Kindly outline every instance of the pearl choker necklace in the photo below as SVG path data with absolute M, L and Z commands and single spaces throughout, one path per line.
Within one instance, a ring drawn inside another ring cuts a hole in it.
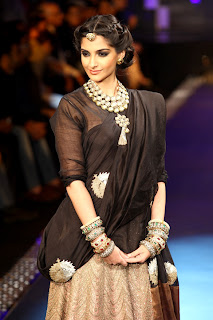
M 116 123 L 122 128 L 118 143 L 118 145 L 125 145 L 127 144 L 126 133 L 129 133 L 129 129 L 127 127 L 130 123 L 128 118 L 124 115 L 120 115 L 119 112 L 121 112 L 127 109 L 128 107 L 129 101 L 129 97 L 128 93 L 126 89 L 120 81 L 118 81 L 117 94 L 117 95 L 111 97 L 105 94 L 99 87 L 95 82 L 90 79 L 88 82 L 83 85 L 86 92 L 89 97 L 95 102 L 97 106 L 100 106 L 103 110 L 107 110 L 107 111 L 116 113 L 117 115 L 115 118 Z

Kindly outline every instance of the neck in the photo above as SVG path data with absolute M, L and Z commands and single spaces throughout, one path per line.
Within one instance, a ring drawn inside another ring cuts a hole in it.
M 105 94 L 111 96 L 115 96 L 117 92 L 117 87 L 118 81 L 115 75 L 113 78 L 109 79 L 105 79 L 105 80 L 100 82 L 96 82 L 96 83 Z

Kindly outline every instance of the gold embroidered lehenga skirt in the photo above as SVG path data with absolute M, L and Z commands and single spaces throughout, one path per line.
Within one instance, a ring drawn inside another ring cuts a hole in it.
M 153 313 L 150 287 L 147 264 L 130 264 L 126 267 L 119 265 L 109 265 L 95 254 L 90 260 L 75 273 L 71 281 L 61 284 L 51 282 L 50 286 L 47 311 L 46 320 L 111 320 L 149 320 L 153 319 Z
M 86 264 L 76 271 L 71 281 L 62 284 L 51 282 L 50 285 L 46 320 L 174 320 L 179 319 L 179 306 L 173 303 L 178 297 L 178 287 L 172 287 L 165 283 L 160 283 L 154 288 L 150 288 L 150 283 L 147 263 L 141 264 L 130 264 L 126 267 L 119 265 L 109 265 L 102 259 L 95 254 Z

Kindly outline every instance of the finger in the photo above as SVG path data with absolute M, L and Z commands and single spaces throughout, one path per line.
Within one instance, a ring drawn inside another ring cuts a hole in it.
M 131 258 L 136 256 L 140 254 L 141 253 L 141 249 L 139 246 L 139 248 L 132 252 L 128 254 L 129 259 L 131 256 Z
M 141 263 L 141 264 L 145 262 L 145 260 L 140 258 L 130 258 L 128 261 L 129 264 L 137 263 Z
M 140 255 L 137 256 L 132 258 L 130 258 L 128 259 L 128 263 L 143 263 L 145 260 L 145 258 Z
M 127 254 L 120 250 L 120 255 L 123 259 L 127 259 L 128 258 L 128 254 Z
M 140 263 L 144 263 L 150 256 L 150 252 L 146 253 L 148 252 L 143 252 L 138 255 L 139 256 L 133 257 L 128 259 L 128 263 L 135 263 L 139 262 Z
M 128 264 L 125 260 L 122 260 L 121 259 L 120 264 L 126 267 Z

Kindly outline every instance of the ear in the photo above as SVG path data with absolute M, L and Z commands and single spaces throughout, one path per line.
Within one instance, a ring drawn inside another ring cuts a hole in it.
M 118 59 L 123 59 L 124 58 L 126 53 L 124 49 L 123 51 L 119 53 Z

